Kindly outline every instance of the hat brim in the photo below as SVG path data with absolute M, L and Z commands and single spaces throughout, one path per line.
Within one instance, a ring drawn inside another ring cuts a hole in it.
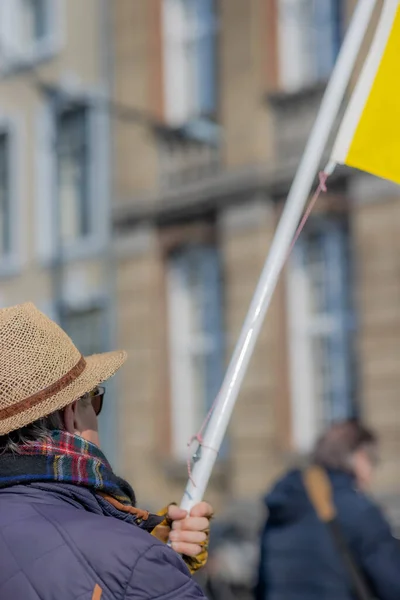
M 0 435 L 4 435 L 27 425 L 56 411 L 64 408 L 78 399 L 86 393 L 94 389 L 96 386 L 112 377 L 124 363 L 126 361 L 127 355 L 125 351 L 113 351 L 111 352 L 97 354 L 85 357 L 86 365 L 84 371 L 72 382 L 60 391 L 38 404 L 20 413 L 6 419 L 0 422 Z

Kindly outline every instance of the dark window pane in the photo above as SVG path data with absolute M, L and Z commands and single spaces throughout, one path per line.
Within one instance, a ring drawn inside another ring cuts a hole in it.
M 86 107 L 82 106 L 72 108 L 64 112 L 59 116 L 57 125 L 58 133 L 57 143 L 58 155 L 59 194 L 60 208 L 60 226 L 62 238 L 69 241 L 79 239 L 89 233 L 89 162 L 88 135 L 88 111 Z
M 63 327 L 79 350 L 85 356 L 102 352 L 104 351 L 105 325 L 106 327 L 104 312 L 103 308 L 90 308 L 92 309 L 66 311 L 63 316 Z
M 21 6 L 22 11 L 20 16 L 21 18 L 24 35 L 26 36 L 26 41 L 29 40 L 36 42 L 42 40 L 48 33 L 48 11 L 50 7 L 49 1 L 53 3 L 53 0 L 23 0 Z
M 325 421 L 329 422 L 353 416 L 355 407 L 355 374 L 352 345 L 354 321 L 351 288 L 350 256 L 347 224 L 339 220 L 321 220 L 315 230 L 303 239 L 305 266 L 308 272 L 310 285 L 310 321 L 313 325 L 312 334 L 313 356 L 317 394 L 321 403 Z
M 1 133 L 0 136 L 0 254 L 3 255 L 10 251 L 10 165 L 9 161 L 10 157 L 10 152 L 9 135 L 6 133 Z

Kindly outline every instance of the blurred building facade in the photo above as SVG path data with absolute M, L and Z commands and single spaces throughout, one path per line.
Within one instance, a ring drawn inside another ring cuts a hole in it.
M 114 3 L 114 97 L 120 105 L 136 107 L 142 118 L 127 115 L 114 123 L 115 173 L 113 207 L 117 269 L 118 341 L 130 351 L 130 364 L 121 375 L 122 404 L 120 421 L 124 469 L 146 499 L 162 494 L 163 499 L 178 497 L 186 478 L 187 443 L 210 408 L 241 327 L 285 200 L 355 2 L 291 0 L 127 0 Z M 400 348 L 397 300 L 400 289 L 398 248 L 399 191 L 394 187 L 355 172 L 341 171 L 332 181 L 296 247 L 277 290 L 234 413 L 226 445 L 219 460 L 209 496 L 215 501 L 257 497 L 292 457 L 308 451 L 322 427 L 334 420 L 362 414 L 382 437 L 382 465 L 377 490 L 389 501 L 400 486 L 397 480 L 400 413 L 396 405 L 400 375 L 397 366 Z
M 108 56 L 104 47 L 108 22 L 105 2 L 97 0 L 1 0 L 0 5 L 0 299 L 2 307 L 30 299 L 49 315 L 59 320 L 72 336 L 85 354 L 100 351 L 111 345 L 110 334 L 111 296 L 106 255 L 110 244 L 109 191 L 109 137 L 108 114 L 101 105 L 108 92 Z M 105 424 L 112 429 L 112 410 Z
M 129 349 L 129 362 L 117 379 L 118 401 L 106 402 L 102 423 L 104 449 L 134 484 L 141 502 L 179 500 L 187 475 L 188 442 L 211 406 L 235 344 L 355 0 L 137 0 L 0 0 L 0 304 L 4 306 L 30 299 L 61 322 L 85 354 L 118 346 Z M 393 509 L 396 505 L 400 412 L 396 404 L 399 384 L 400 327 L 397 304 L 400 293 L 399 189 L 348 169 L 335 175 L 302 235 L 282 277 L 250 366 L 209 492 L 217 507 L 236 499 L 258 499 L 272 479 L 293 459 L 308 451 L 320 429 L 332 420 L 361 413 L 382 436 L 382 461 L 377 490 Z

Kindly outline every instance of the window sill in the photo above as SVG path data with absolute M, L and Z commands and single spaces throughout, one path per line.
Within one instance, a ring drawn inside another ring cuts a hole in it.
M 201 145 L 208 145 L 218 147 L 221 139 L 221 128 L 214 120 L 203 118 L 196 118 L 188 121 L 180 126 L 174 127 L 168 125 L 156 128 L 156 131 L 161 139 L 163 139 L 168 142 L 180 142 L 184 144 L 189 142 Z
M 102 239 L 97 235 L 91 235 L 77 240 L 71 243 L 66 244 L 62 250 L 63 255 L 67 261 L 79 260 L 98 257 L 100 255 L 106 250 L 106 241 Z
M 18 55 L 6 57 L 0 69 L 0 74 L 5 77 L 15 75 L 38 66 L 55 58 L 55 56 L 61 51 L 61 42 L 54 37 L 49 37 L 35 46 L 31 51 Z
M 61 263 L 68 262 L 78 261 L 100 257 L 105 251 L 107 247 L 107 243 L 106 240 L 100 240 L 98 235 L 88 236 L 89 237 L 79 239 L 65 245 L 61 248 L 58 257 L 55 251 L 48 254 L 41 262 L 46 266 L 51 266 L 57 258 Z
M 298 90 L 278 90 L 265 93 L 265 101 L 273 107 L 295 104 L 299 101 L 310 98 L 320 97 L 326 88 L 327 81 L 321 80 L 323 81 L 316 81 L 315 83 L 306 85 Z

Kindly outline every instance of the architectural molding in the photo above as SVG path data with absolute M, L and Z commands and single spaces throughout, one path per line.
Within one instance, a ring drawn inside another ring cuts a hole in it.
M 243 204 L 250 197 L 260 194 L 278 200 L 285 198 L 295 175 L 298 163 L 298 156 L 293 160 L 289 160 L 278 165 L 255 164 L 236 170 L 226 170 L 197 182 L 179 187 L 169 191 L 160 189 L 146 195 L 127 198 L 119 198 L 113 208 L 113 220 L 114 230 L 118 235 L 125 230 L 131 229 L 142 223 L 153 223 L 159 225 L 165 225 L 196 218 L 203 217 L 230 206 Z M 338 169 L 329 179 L 330 186 L 341 184 L 348 175 L 343 169 Z M 328 162 L 329 154 L 322 156 L 321 164 Z
M 114 239 L 113 248 L 114 254 L 117 259 L 122 259 L 127 257 L 138 256 L 146 254 L 154 248 L 156 241 L 156 232 L 155 228 L 149 225 L 143 224 L 126 233 L 122 233 Z
M 268 221 L 273 217 L 273 206 L 271 200 L 267 200 L 265 194 L 259 193 L 254 195 L 246 201 L 240 204 L 227 207 L 221 212 L 219 219 L 220 228 L 225 232 L 232 232 L 257 227 L 260 223 Z
M 398 185 L 389 181 L 370 175 L 361 172 L 350 178 L 349 183 L 349 194 L 352 198 L 355 206 L 360 206 L 367 204 L 377 203 L 398 198 L 400 198 L 400 189 Z

